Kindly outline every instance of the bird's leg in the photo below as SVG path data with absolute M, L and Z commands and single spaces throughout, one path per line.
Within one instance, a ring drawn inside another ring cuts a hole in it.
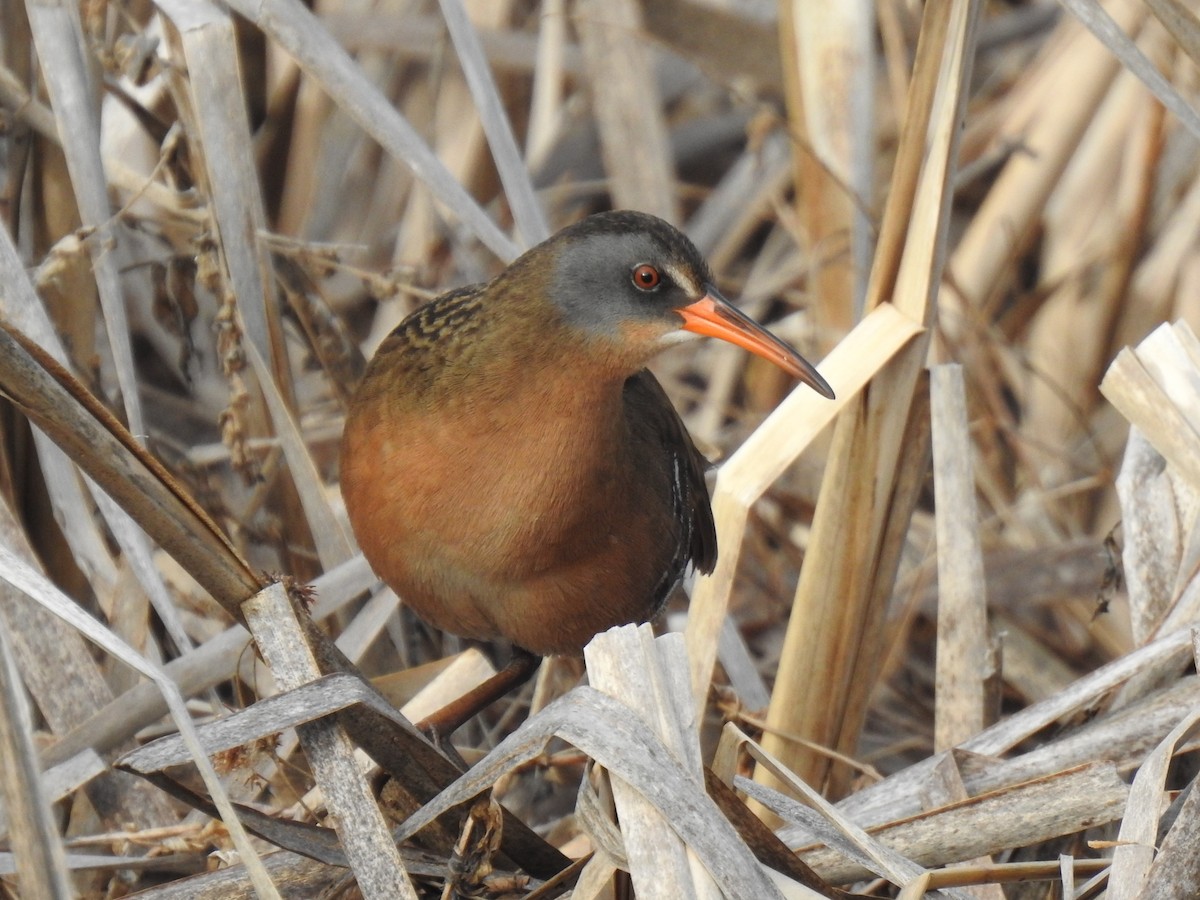
M 514 645 L 509 663 L 502 669 L 478 686 L 415 725 L 438 743 L 448 737 L 469 719 L 528 680 L 538 668 L 542 657 Z

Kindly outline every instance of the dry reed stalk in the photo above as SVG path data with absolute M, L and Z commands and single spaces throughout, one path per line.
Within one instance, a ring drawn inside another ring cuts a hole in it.
M 84 227 L 95 234 L 86 246 L 89 254 L 126 417 L 135 434 L 145 434 L 145 426 L 133 364 L 132 344 L 126 310 L 121 298 L 116 256 L 106 247 L 113 241 L 102 161 L 100 155 L 99 119 L 93 106 L 92 93 L 95 89 L 90 72 L 80 50 L 80 37 L 75 21 L 67 7 L 29 2 L 27 9 L 34 42 L 42 58 L 56 60 L 57 64 L 43 70 L 58 125 L 58 133 L 64 137 L 63 147 L 76 206 Z
M 1179 741 L 1194 730 L 1200 719 L 1200 711 L 1192 711 L 1181 719 L 1177 726 L 1144 761 L 1133 781 L 1129 805 L 1118 835 L 1119 845 L 1114 849 L 1108 896 L 1114 900 L 1128 900 L 1141 895 L 1155 856 L 1154 850 L 1163 818 L 1171 799 L 1164 787 L 1167 770 Z
M 821 346 L 826 351 L 862 317 L 871 245 L 869 214 L 873 188 L 875 63 L 871 40 L 871 3 L 858 1 L 837 4 L 793 2 L 780 4 L 780 35 L 790 127 L 797 145 L 792 155 L 798 219 L 804 224 L 815 301 L 814 314 L 822 331 Z
M 1200 891 L 1200 836 L 1196 828 L 1197 805 L 1200 801 L 1194 779 L 1190 784 L 1186 795 L 1174 823 L 1162 841 L 1158 854 L 1146 873 L 1146 879 L 1140 896 L 1146 900 L 1162 900 Z
M 808 783 L 825 786 L 834 796 L 844 792 L 850 773 L 834 767 L 829 758 L 779 736 L 792 734 L 843 753 L 853 753 L 876 673 L 884 626 L 883 609 L 893 585 L 899 551 L 926 464 L 927 432 L 919 390 L 929 337 L 919 336 L 857 397 L 838 423 L 814 524 L 813 536 L 796 593 L 763 746 Z M 872 309 L 890 298 L 900 313 L 925 326 L 931 323 L 944 252 L 955 149 L 970 73 L 978 4 L 960 3 L 926 10 L 909 108 L 929 110 L 927 116 L 906 123 L 867 300 Z
M 1047 46 L 1043 64 L 1034 70 L 1019 101 L 1009 113 L 1009 124 L 997 128 L 998 133 L 1019 138 L 1023 151 L 1011 155 L 953 252 L 947 266 L 953 277 L 954 291 L 944 292 L 939 325 L 953 336 L 966 329 L 979 310 L 993 311 L 1011 264 L 1031 241 L 1036 223 L 1073 152 L 1094 117 L 1096 107 L 1107 94 L 1120 68 L 1107 49 L 1072 21 L 1065 24 L 1058 39 Z M 1146 16 L 1140 3 L 1114 3 L 1116 18 L 1125 32 L 1135 32 Z
M 341 726 L 334 722 L 317 722 L 297 727 L 310 764 L 323 793 L 349 863 L 364 898 L 397 898 L 416 900 L 417 896 L 375 797 L 354 760 L 354 746 Z M 243 604 L 248 624 L 263 655 L 284 690 L 298 687 L 319 677 L 321 668 L 306 643 L 303 627 L 295 616 L 287 589 L 279 584 L 264 589 L 259 595 Z
M 1111 765 L 1095 763 L 995 792 L 949 802 L 912 818 L 871 829 L 870 836 L 894 852 L 917 864 L 931 867 L 960 862 L 1003 851 L 1019 842 L 1037 843 L 1118 818 L 1124 813 L 1129 790 Z M 868 870 L 830 848 L 815 850 L 800 849 L 801 856 L 822 876 L 837 884 L 866 876 Z
M 527 247 L 546 239 L 550 232 L 544 211 L 536 197 L 529 171 L 525 166 L 515 140 L 510 122 L 477 33 L 462 0 L 441 0 L 440 5 L 447 28 L 452 38 L 492 156 L 518 231 Z M 501 16 L 507 17 L 508 10 L 501 4 L 476 4 L 480 11 L 499 8 Z
M 433 96 L 409 98 L 408 105 L 417 120 L 425 119 L 433 134 L 432 149 L 457 183 L 480 189 L 491 179 L 491 164 L 487 153 L 489 141 L 471 88 L 459 73 L 447 71 Z M 439 222 L 441 215 L 430 193 L 403 168 L 392 170 L 392 178 L 406 185 L 406 195 L 400 205 L 403 211 L 391 258 L 393 265 L 413 267 L 418 271 L 428 266 L 430 256 L 435 255 L 443 239 Z M 517 220 L 522 248 L 543 239 L 547 227 L 533 200 L 528 174 L 523 168 L 521 172 L 508 175 L 507 182 L 520 184 L 521 205 L 513 210 L 522 214 Z M 481 2 L 475 0 L 467 5 L 468 20 L 478 28 L 497 28 L 507 23 L 512 17 L 512 4 L 508 2 Z M 410 309 L 410 305 L 392 303 L 392 309 L 376 317 L 368 343 L 372 350 Z M 518 161 L 510 160 L 507 169 L 516 166 Z
M 1112 339 L 1112 347 L 1122 347 L 1138 341 L 1162 321 L 1169 321 L 1184 314 L 1186 310 L 1180 307 L 1181 291 L 1186 289 L 1187 260 L 1200 222 L 1200 182 L 1190 172 L 1175 189 L 1180 193 L 1177 203 L 1161 212 L 1165 220 L 1160 223 L 1153 244 L 1145 248 L 1131 276 L 1129 294 Z
M 511 258 L 516 248 L 436 157 L 413 128 L 371 85 L 342 48 L 338 46 L 307 9 L 293 0 L 270 0 L 264 3 L 235 0 L 234 8 L 258 25 L 311 77 L 338 102 L 340 107 L 389 152 L 405 162 L 417 173 L 425 187 L 483 242 L 503 258 Z
M 919 326 L 887 303 L 873 312 L 824 360 L 821 370 L 842 399 L 832 404 L 801 388 L 792 393 L 720 469 L 713 497 L 713 507 L 721 549 L 716 569 L 709 577 L 698 579 L 692 595 L 687 628 L 688 655 L 692 671 L 692 688 L 698 705 L 705 706 L 723 621 L 727 613 L 752 504 L 758 500 L 770 484 L 810 446 L 838 412 L 866 383 L 909 345 L 919 331 Z
M 273 280 L 267 249 L 257 237 L 266 226 L 245 105 L 241 96 L 238 61 L 232 17 L 209 2 L 181 3 L 164 0 L 162 6 L 178 35 L 181 59 L 189 66 L 187 105 L 181 111 L 194 117 L 189 127 L 195 131 L 211 203 L 211 209 L 228 277 L 228 289 L 237 297 L 239 314 L 247 338 L 269 362 L 277 389 L 294 405 L 291 372 L 284 349 L 279 306 L 267 297 Z
M 679 635 L 656 645 L 649 629 L 626 628 L 614 630 L 588 646 L 586 654 L 590 682 L 600 691 L 623 700 L 652 726 L 686 771 L 699 784 L 703 779 L 696 720 L 688 704 L 678 705 L 674 688 L 685 687 L 687 667 Z M 670 821 L 631 785 L 614 775 L 612 788 L 617 814 L 621 821 L 631 878 L 639 896 L 668 898 L 679 897 L 716 898 L 722 895 L 701 861 L 672 830 Z M 679 684 L 672 685 L 670 675 L 682 676 Z
M 1128 73 L 1121 74 L 1102 103 L 1048 203 L 1046 213 L 1047 236 L 1041 253 L 1046 284 L 1055 285 L 1031 322 L 1027 338 L 1032 375 L 1027 386 L 1023 432 L 1029 445 L 1036 480 L 1033 490 L 1051 489 L 1074 477 L 1083 462 L 1076 454 L 1064 459 L 1060 450 L 1076 442 L 1081 420 L 1089 415 L 1099 397 L 1094 387 L 1111 355 L 1107 341 L 1121 312 L 1135 256 L 1145 237 L 1146 219 L 1161 147 L 1162 108 L 1147 103 L 1144 88 Z M 1083 505 L 1065 526 L 1070 530 L 1087 524 L 1088 509 Z M 1063 353 L 1063 335 L 1071 333 L 1083 352 Z
M 6 635 L 0 629 L 0 772 L 0 790 L 10 822 L 17 826 L 10 830 L 18 881 L 23 891 L 32 896 L 58 899 L 72 896 L 63 844 L 43 783 L 33 742 L 33 724 L 30 703 L 21 686 L 22 680 L 15 653 Z
M 1193 578 L 1196 567 L 1194 533 L 1196 518 L 1194 458 L 1200 412 L 1194 394 L 1182 386 L 1200 370 L 1200 343 L 1186 324 L 1162 325 L 1135 348 L 1123 349 L 1106 374 L 1100 390 L 1136 426 L 1131 432 L 1126 460 L 1117 483 L 1129 523 L 1129 537 L 1121 557 L 1128 572 L 1130 614 L 1135 638 L 1143 643 L 1195 620 L 1200 599 L 1200 587 Z M 1113 706 L 1122 707 L 1178 677 L 1179 671 L 1191 661 L 1183 650 L 1146 668 L 1114 697 Z
M 946 364 L 933 369 L 931 383 L 933 469 L 937 512 L 938 595 L 936 673 L 935 750 L 946 750 L 981 732 L 993 712 L 987 708 L 987 683 L 995 677 L 995 662 L 987 621 L 987 599 L 976 511 L 972 456 L 968 429 L 966 399 L 961 367 Z
M 643 29 L 641 8 L 634 0 L 582 0 L 576 6 L 575 25 L 580 37 L 589 74 L 595 113 L 605 167 L 611 182 L 611 193 L 616 207 L 641 209 L 671 221 L 679 221 L 678 205 L 673 186 L 675 181 L 661 101 L 656 96 L 654 71 L 647 48 L 638 39 Z M 627 152 L 632 147 L 638 148 L 636 153 Z

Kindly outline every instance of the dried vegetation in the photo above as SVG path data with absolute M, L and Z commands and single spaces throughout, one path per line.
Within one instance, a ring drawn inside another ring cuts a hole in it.
M 1179 0 L 879 3 L 586 0 L 301 3 L 282 0 L 190 0 L 57 2 L 0 2 L 0 317 L 0 774 L 3 889 L 11 896 L 577 897 L 747 897 L 878 896 L 1182 898 L 1200 896 L 1196 760 L 1200 438 L 1200 121 L 1196 116 L 1200 22 Z M 485 277 L 557 226 L 609 205 L 643 208 L 683 224 L 742 305 L 815 357 L 839 396 L 831 404 L 728 346 L 688 344 L 655 364 L 699 442 L 720 464 L 713 487 L 722 558 L 658 637 L 632 626 L 600 637 L 587 650 L 588 686 L 576 660 L 554 660 L 531 687 L 458 735 L 467 774 L 408 725 L 491 672 L 488 656 L 418 624 L 358 559 L 337 493 L 337 435 L 364 353 L 432 292 Z

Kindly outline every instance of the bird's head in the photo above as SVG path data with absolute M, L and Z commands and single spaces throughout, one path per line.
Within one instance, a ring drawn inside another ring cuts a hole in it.
M 694 335 L 715 337 L 736 344 L 772 362 L 827 397 L 835 396 L 825 379 L 798 352 L 737 309 L 718 292 L 709 267 L 689 239 L 667 222 L 647 214 L 625 211 L 595 214 L 565 229 L 518 260 L 512 271 L 538 278 L 566 325 L 580 333 L 593 347 L 608 347 L 613 355 L 639 367 L 661 349 Z

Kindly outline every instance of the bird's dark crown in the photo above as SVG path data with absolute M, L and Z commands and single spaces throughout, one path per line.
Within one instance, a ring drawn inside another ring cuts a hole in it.
M 615 210 L 591 215 L 565 228 L 552 238 L 551 242 L 583 242 L 592 238 L 608 236 L 641 237 L 665 256 L 692 268 L 703 281 L 713 281 L 712 276 L 707 264 L 691 240 L 684 234 L 665 220 L 649 214 L 630 210 Z

